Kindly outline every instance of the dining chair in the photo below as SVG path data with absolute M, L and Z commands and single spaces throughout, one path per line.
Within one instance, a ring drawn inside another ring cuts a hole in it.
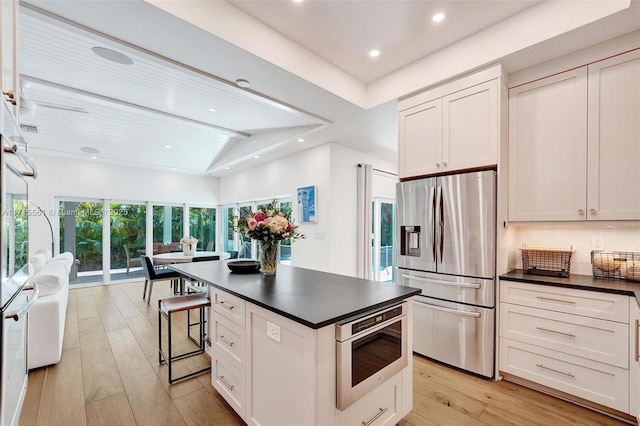
M 227 250 L 229 251 L 225 251 L 230 254 L 230 259 L 234 259 L 238 258 L 239 252 L 234 250 Z
M 181 275 L 177 272 L 169 269 L 162 269 L 156 270 L 153 265 L 151 259 L 147 256 L 144 255 L 140 257 L 145 275 L 145 283 L 143 291 L 143 300 L 145 299 L 147 288 L 149 285 L 149 290 L 147 298 L 147 303 L 150 303 L 153 285 L 155 282 L 168 280 L 177 281 L 181 281 L 182 279 Z
M 127 244 L 123 245 L 126 257 L 126 275 L 129 276 L 130 268 L 130 267 L 137 266 L 142 266 L 142 264 L 141 259 L 137 258 L 131 258 L 129 249 L 127 245 L 125 245 Z

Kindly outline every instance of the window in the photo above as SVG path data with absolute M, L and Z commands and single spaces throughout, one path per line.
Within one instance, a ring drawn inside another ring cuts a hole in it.
M 183 214 L 184 210 L 182 206 L 158 205 L 153 205 L 153 242 L 167 244 L 179 242 L 183 237 Z
M 216 212 L 216 209 L 212 208 L 205 208 L 193 207 L 189 209 L 189 236 L 195 237 L 198 241 L 197 249 L 214 251 L 215 247 Z

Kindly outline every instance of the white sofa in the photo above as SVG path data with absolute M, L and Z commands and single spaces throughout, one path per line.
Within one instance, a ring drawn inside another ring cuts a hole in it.
M 29 369 L 55 364 L 60 361 L 63 342 L 69 287 L 69 275 L 74 259 L 72 253 L 66 252 L 52 257 L 49 249 L 40 249 L 29 257 L 29 269 L 32 282 L 38 286 L 39 296 L 29 313 L 28 320 L 28 333 L 27 364 Z

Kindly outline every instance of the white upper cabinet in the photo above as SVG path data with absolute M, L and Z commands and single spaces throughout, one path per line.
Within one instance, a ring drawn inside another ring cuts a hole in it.
M 442 165 L 445 170 L 459 170 L 497 164 L 498 134 L 498 80 L 493 80 L 444 97 L 442 101 L 443 109 L 443 132 Z
M 399 162 L 400 177 L 416 176 L 438 172 L 441 168 L 442 148 L 442 99 L 437 99 L 400 112 L 400 127 Z
M 499 117 L 501 78 L 501 67 L 497 66 L 489 69 L 403 100 L 399 104 L 399 178 L 410 178 L 459 170 L 479 168 L 496 165 L 499 139 Z
M 3 94 L 10 92 L 14 94 L 14 101 L 18 100 L 19 76 L 17 65 L 17 24 L 18 0 L 2 0 L 0 3 L 0 61 L 1 73 L 0 84 Z M 17 114 L 17 107 L 13 110 Z
M 581 68 L 510 89 L 509 94 L 509 220 L 519 221 L 560 220 L 585 219 L 586 193 L 587 94 L 587 68 Z
M 563 73 L 509 89 L 509 219 L 514 221 L 595 220 L 640 220 L 640 51 L 636 50 Z
M 640 49 L 632 52 L 592 64 L 588 68 L 589 81 L 588 140 L 588 181 L 587 206 L 589 219 L 610 220 L 629 220 L 640 219 Z

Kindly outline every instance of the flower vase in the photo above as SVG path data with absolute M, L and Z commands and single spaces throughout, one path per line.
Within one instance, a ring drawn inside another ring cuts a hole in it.
M 186 256 L 194 256 L 195 254 L 196 244 L 190 244 L 184 243 L 183 246 L 183 254 Z
M 278 256 L 278 249 L 281 241 L 262 241 L 261 244 L 260 262 L 261 268 L 261 273 L 264 275 L 276 275 Z

